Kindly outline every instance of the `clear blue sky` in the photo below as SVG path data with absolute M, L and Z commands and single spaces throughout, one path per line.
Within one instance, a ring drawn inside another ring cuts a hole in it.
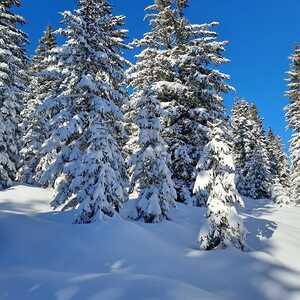
M 251 101 L 255 101 L 265 121 L 265 128 L 271 126 L 277 134 L 281 135 L 286 145 L 290 134 L 285 129 L 286 125 L 282 108 L 288 103 L 283 94 L 286 88 L 285 78 L 289 65 L 288 57 L 291 53 L 296 43 L 300 43 L 300 20 L 299 16 L 300 6 L 300 0 L 253 0 L 249 1 L 233 0 L 212 0 L 208 1 L 196 0 L 191 0 L 187 14 L 190 20 L 195 23 L 201 23 L 213 21 L 219 21 L 220 25 L 217 30 L 221 38 L 230 41 L 225 54 L 232 62 L 222 69 L 231 76 L 231 83 L 236 89 L 239 96 L 245 97 Z M 31 43 L 28 48 L 31 55 L 42 32 L 49 23 L 58 28 L 61 17 L 57 12 L 73 9 L 75 0 L 48 0 L 36 1 L 24 0 L 22 8 L 18 10 L 27 20 L 27 25 L 23 28 L 29 35 Z M 111 0 L 117 14 L 123 14 L 127 16 L 126 26 L 129 31 L 129 38 L 140 37 L 147 28 L 147 24 L 143 21 L 144 13 L 143 8 L 153 0 Z M 229 95 L 226 99 L 226 105 L 230 109 L 234 95 Z

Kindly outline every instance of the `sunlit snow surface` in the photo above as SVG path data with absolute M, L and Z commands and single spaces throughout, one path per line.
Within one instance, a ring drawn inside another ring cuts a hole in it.
M 246 200 L 246 208 L 242 211 L 249 233 L 248 240 L 249 252 L 242 253 L 234 249 L 220 250 L 207 252 L 199 251 L 196 243 L 198 232 L 203 222 L 204 210 L 180 205 L 171 213 L 173 221 L 152 225 L 129 221 L 116 217 L 110 220 L 89 225 L 72 225 L 73 213 L 60 213 L 51 211 L 48 204 L 52 196 L 49 191 L 30 187 L 19 186 L 0 193 L 0 300 L 25 300 L 204 300 L 213 299 L 254 300 L 300 300 L 300 208 L 278 208 L 261 201 Z M 130 210 L 132 200 L 123 212 L 123 214 Z

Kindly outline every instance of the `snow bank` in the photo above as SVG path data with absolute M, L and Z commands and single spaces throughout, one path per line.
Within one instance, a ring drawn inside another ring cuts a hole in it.
M 235 300 L 300 300 L 300 262 L 298 253 L 300 248 L 300 208 L 278 208 L 268 205 L 264 202 L 256 201 L 252 207 L 247 206 L 243 214 L 244 220 L 249 231 L 248 244 L 251 251 L 244 253 L 234 249 L 221 250 L 208 252 L 199 251 L 196 243 L 198 232 L 203 222 L 204 211 L 199 208 L 188 207 L 180 205 L 170 213 L 173 221 L 159 224 L 147 224 L 127 221 L 118 217 L 104 222 L 87 225 L 72 225 L 73 213 L 59 213 L 50 211 L 48 204 L 51 199 L 51 192 L 42 189 L 19 186 L 0 193 L 0 299 L 17 300 L 160 300 L 208 300 L 212 299 Z

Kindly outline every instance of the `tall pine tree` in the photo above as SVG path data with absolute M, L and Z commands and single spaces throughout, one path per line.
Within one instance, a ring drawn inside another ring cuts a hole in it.
M 272 130 L 270 128 L 267 135 L 267 149 L 270 165 L 270 171 L 271 175 L 272 183 L 278 182 L 284 187 L 288 187 L 289 185 L 289 165 L 288 158 L 283 149 L 283 146 L 280 137 L 274 135 Z
M 258 113 L 257 108 L 255 104 L 251 104 L 250 109 L 250 113 L 249 117 L 251 122 L 251 136 L 250 155 L 246 162 L 244 171 L 245 179 L 244 191 L 246 196 L 249 196 L 254 199 L 269 198 L 270 196 L 271 177 L 270 172 L 270 164 L 267 149 L 267 144 L 266 139 L 265 132 L 263 128 L 263 122 L 261 118 Z
M 233 153 L 236 169 L 237 177 L 237 184 L 239 191 L 243 191 L 244 181 L 247 180 L 244 176 L 244 171 L 247 159 L 249 161 L 252 140 L 251 129 L 251 122 L 249 119 L 249 103 L 245 100 L 236 99 L 233 106 L 231 118 L 231 124 L 233 139 Z
M 63 79 L 59 87 L 43 103 L 39 109 L 43 114 L 51 116 L 50 125 L 50 136 L 44 144 L 42 151 L 46 155 L 50 153 L 49 164 L 41 180 L 44 185 L 55 187 L 56 196 L 52 203 L 54 208 L 78 208 L 78 214 L 75 223 L 89 223 L 106 215 L 113 216 L 127 199 L 127 178 L 125 164 L 117 141 L 122 139 L 118 135 L 122 126 L 122 115 L 121 107 L 128 98 L 127 91 L 124 85 L 124 68 L 127 62 L 122 56 L 121 50 L 126 47 L 123 42 L 127 31 L 120 28 L 124 22 L 124 16 L 112 16 L 112 6 L 105 0 L 80 0 L 78 9 L 73 12 L 63 12 L 63 23 L 65 27 L 59 31 L 67 40 L 58 53 L 58 62 L 56 70 Z
M 267 148 L 267 143 L 262 121 L 262 120 L 258 114 L 255 104 L 250 105 L 244 100 L 242 101 L 236 101 L 232 113 L 232 118 L 231 122 L 233 133 L 234 146 L 233 151 L 238 175 L 237 184 L 239 192 L 244 196 L 255 199 L 264 198 L 268 198 L 270 195 L 271 180 L 270 165 Z
M 171 158 L 171 169 L 178 196 L 178 201 L 185 202 L 191 202 L 198 205 L 192 194 L 193 186 L 195 179 L 195 169 L 203 147 L 208 142 L 207 131 L 208 133 L 207 122 L 212 121 L 223 113 L 223 101 L 221 94 L 231 89 L 226 83 L 228 76 L 216 70 L 216 66 L 229 62 L 221 55 L 227 42 L 218 42 L 216 33 L 212 29 L 217 23 L 197 25 L 192 24 L 183 16 L 189 1 L 161 0 L 156 0 L 154 4 L 146 8 L 147 14 L 146 18 L 150 20 L 152 30 L 144 35 L 143 39 L 133 42 L 138 47 L 148 48 L 148 55 L 152 57 L 151 66 L 144 71 L 143 75 L 149 83 L 160 82 L 156 90 L 157 96 L 165 112 L 162 121 L 162 137 L 166 141 Z
M 287 119 L 289 128 L 292 129 L 292 137 L 290 141 L 291 165 L 290 183 L 291 185 L 290 193 L 292 201 L 297 204 L 300 204 L 300 48 L 297 46 L 292 56 L 290 57 L 291 63 L 290 71 L 288 73 L 288 88 L 287 95 L 290 101 L 286 108 L 286 119 Z
M 11 186 L 16 177 L 16 174 L 19 162 L 19 151 L 21 134 L 20 125 L 20 113 L 24 104 L 24 100 L 26 77 L 27 59 L 25 53 L 24 47 L 27 41 L 27 37 L 18 27 L 26 22 L 21 16 L 15 14 L 13 10 L 15 6 L 20 6 L 20 1 L 16 0 L 0 1 L 0 125 L 0 189 L 4 189 Z
M 53 63 L 51 57 L 52 53 L 51 52 L 56 46 L 56 38 L 50 25 L 48 27 L 41 39 L 35 55 L 32 59 L 30 70 L 30 82 L 28 94 L 28 99 L 26 102 L 26 106 L 21 114 L 23 131 L 21 156 L 22 160 L 22 165 L 18 173 L 18 180 L 24 183 L 31 184 L 38 182 L 38 174 L 37 165 L 42 157 L 41 148 L 47 137 L 48 127 L 48 118 L 44 118 L 37 110 L 39 106 L 52 92 L 56 78 L 47 72 L 46 71 Z
M 175 205 L 176 193 L 170 171 L 168 167 L 169 161 L 169 156 L 166 151 L 165 143 L 161 136 L 161 119 L 164 113 L 160 101 L 163 96 L 160 92 L 162 83 L 168 78 L 172 81 L 172 70 L 167 59 L 162 39 L 165 39 L 169 30 L 167 22 L 165 28 L 161 27 L 158 21 L 164 22 L 167 13 L 171 13 L 170 1 L 156 1 L 155 5 L 146 8 L 146 10 L 157 10 L 157 15 L 146 15 L 150 20 L 153 30 L 160 30 L 158 39 L 154 32 L 146 33 L 143 39 L 134 41 L 133 46 L 145 48 L 141 52 L 137 57 L 137 62 L 128 71 L 128 82 L 134 91 L 131 97 L 129 109 L 127 114 L 130 120 L 134 120 L 138 130 L 137 146 L 132 143 L 136 137 L 132 135 L 127 146 L 133 153 L 130 162 L 132 172 L 131 185 L 131 191 L 136 190 L 138 194 L 137 210 L 138 218 L 142 219 L 146 222 L 158 222 L 164 219 L 168 219 L 168 212 L 170 208 Z M 131 133 L 135 126 L 131 125 Z

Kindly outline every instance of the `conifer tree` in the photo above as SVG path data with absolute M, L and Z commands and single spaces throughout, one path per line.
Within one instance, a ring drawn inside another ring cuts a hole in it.
M 143 39 L 134 41 L 133 46 L 143 48 L 142 52 L 137 56 L 137 62 L 129 69 L 127 78 L 130 86 L 134 91 L 131 97 L 129 110 L 127 114 L 129 120 L 134 121 L 135 125 L 131 125 L 131 133 L 137 126 L 138 132 L 132 135 L 129 141 L 128 145 L 133 154 L 130 160 L 130 164 L 132 173 L 131 182 L 131 192 L 135 189 L 138 194 L 137 210 L 138 218 L 142 219 L 146 222 L 158 222 L 164 219 L 168 219 L 168 214 L 169 208 L 175 205 L 176 193 L 170 171 L 168 167 L 169 157 L 166 151 L 166 146 L 164 141 L 161 136 L 161 119 L 164 113 L 160 102 L 163 97 L 161 93 L 161 85 L 167 79 L 171 81 L 172 75 L 172 70 L 166 55 L 166 51 L 163 40 L 167 38 L 169 29 L 166 16 L 171 12 L 170 1 L 156 1 L 155 5 L 147 7 L 146 11 L 153 10 L 157 10 L 157 15 L 147 15 L 153 28 L 153 32 L 146 33 Z M 155 34 L 154 30 L 159 31 L 159 37 Z M 160 26 L 161 21 L 166 26 Z
M 275 204 L 279 205 L 280 206 L 287 206 L 291 204 L 290 196 L 289 191 L 289 187 L 281 183 L 277 177 L 271 188 L 271 197 Z
M 134 108 L 135 107 L 131 104 L 131 100 L 128 103 L 124 105 L 123 109 L 124 113 L 124 134 L 123 147 L 124 157 L 125 157 L 129 172 L 130 172 L 130 159 L 133 154 L 139 149 L 138 142 L 138 135 L 139 129 L 136 123 L 136 119 L 137 113 Z
M 212 29 L 219 24 L 215 22 L 200 25 L 196 24 L 191 24 L 184 16 L 186 0 L 184 3 L 179 1 L 175 10 L 176 20 L 174 24 L 174 33 L 176 37 L 175 43 L 173 47 L 170 51 L 171 64 L 174 69 L 175 76 L 175 82 L 181 83 L 174 86 L 169 97 L 165 101 L 164 106 L 167 112 L 164 122 L 165 129 L 162 134 L 171 151 L 172 163 L 172 170 L 178 193 L 179 201 L 201 205 L 192 195 L 193 187 L 196 175 L 195 171 L 202 149 L 209 140 L 207 134 L 207 123 L 212 122 L 217 118 L 222 117 L 224 108 L 222 94 L 228 92 L 231 88 L 226 82 L 229 76 L 218 71 L 217 66 L 229 62 L 222 55 L 227 42 L 218 42 L 217 35 Z M 162 90 L 166 88 L 162 85 Z
M 243 171 L 245 167 L 246 162 L 249 158 L 250 146 L 252 138 L 251 133 L 250 126 L 251 128 L 251 123 L 249 119 L 249 103 L 245 100 L 236 99 L 233 106 L 231 118 L 231 125 L 233 140 L 233 154 L 236 168 L 237 178 L 238 176 L 237 183 L 238 189 L 241 190 L 243 189 Z
M 267 143 L 262 121 L 262 120 L 258 114 L 255 104 L 249 105 L 245 100 L 243 101 L 237 101 L 234 105 L 231 122 L 233 133 L 234 146 L 233 149 L 236 166 L 238 175 L 237 184 L 239 192 L 244 196 L 255 199 L 264 198 L 268 198 L 270 195 L 271 180 L 270 169 L 270 165 L 267 148 Z
M 276 182 L 280 184 L 284 187 L 288 187 L 289 168 L 289 164 L 287 156 L 284 152 L 282 143 L 280 137 L 274 135 L 272 130 L 270 129 L 269 129 L 267 137 L 267 148 L 268 156 L 270 164 L 270 171 L 271 175 L 272 183 L 276 183 Z
M 243 184 L 240 191 L 242 195 L 255 199 L 268 198 L 270 197 L 270 182 L 271 184 L 270 170 L 265 133 L 263 127 L 262 120 L 258 114 L 257 109 L 255 104 L 251 104 L 249 114 L 250 126 L 251 138 L 251 142 L 249 146 L 249 155 L 246 160 L 242 175 L 243 180 Z
M 25 87 L 26 77 L 27 59 L 25 53 L 24 47 L 27 41 L 27 36 L 18 27 L 26 22 L 21 16 L 15 14 L 13 9 L 20 6 L 20 0 L 8 0 L 0 2 L 0 92 L 0 122 L 1 126 L 0 133 L 0 189 L 4 189 L 11 186 L 16 177 L 16 173 L 19 162 L 19 152 L 21 132 L 19 127 L 20 123 L 20 113 L 24 103 Z
M 37 73 L 44 70 L 45 66 L 44 67 L 43 63 L 45 60 L 50 54 L 51 50 L 55 48 L 57 45 L 56 37 L 51 25 L 48 25 L 46 29 L 43 34 L 42 38 L 40 39 L 39 44 L 36 50 L 36 54 L 33 56 L 32 61 L 32 66 L 33 71 L 37 72 Z
M 146 33 L 143 39 L 134 42 L 134 46 L 146 48 L 152 59 L 142 77 L 150 83 L 160 83 L 156 90 L 157 96 L 165 112 L 162 121 L 162 137 L 166 141 L 171 158 L 171 170 L 178 195 L 178 201 L 198 204 L 192 193 L 193 186 L 195 179 L 195 168 L 202 149 L 208 140 L 207 133 L 207 122 L 212 121 L 223 113 L 223 101 L 221 94 L 231 89 L 226 83 L 228 76 L 216 70 L 216 66 L 229 62 L 222 55 L 226 42 L 217 42 L 217 35 L 212 29 L 217 23 L 197 25 L 191 24 L 184 16 L 185 9 L 188 5 L 188 1 L 162 0 L 156 0 L 153 5 L 146 8 L 147 13 L 146 18 L 150 20 L 151 31 Z
M 63 12 L 63 24 L 66 26 L 58 31 L 66 38 L 66 42 L 59 50 L 56 71 L 63 79 L 59 87 L 43 103 L 38 110 L 45 115 L 50 115 L 50 136 L 43 145 L 43 154 L 49 154 L 49 165 L 40 181 L 45 185 L 54 187 L 57 195 L 52 203 L 54 208 L 78 208 L 78 214 L 75 223 L 89 223 L 105 216 L 113 216 L 127 199 L 127 178 L 125 165 L 118 142 L 121 138 L 117 135 L 121 132 L 123 114 L 121 108 L 128 96 L 124 83 L 124 68 L 127 62 L 122 56 L 121 50 L 126 47 L 123 42 L 127 31 L 120 28 L 124 22 L 124 16 L 112 16 L 112 6 L 105 0 L 80 0 L 78 9 L 73 12 Z
M 300 204 L 300 47 L 296 47 L 293 54 L 290 58 L 291 64 L 290 70 L 288 73 L 288 89 L 286 94 L 289 99 L 289 103 L 286 108 L 286 117 L 289 127 L 292 131 L 292 137 L 290 141 L 291 165 L 290 183 L 291 187 L 290 189 L 291 201 L 296 204 Z
M 158 222 L 164 219 L 168 219 L 168 212 L 170 208 L 175 206 L 176 194 L 170 171 L 167 164 L 168 160 L 168 156 L 166 152 L 166 147 L 160 135 L 161 129 L 160 119 L 161 115 L 161 110 L 160 103 L 152 90 L 156 87 L 144 87 L 144 89 L 135 92 L 132 97 L 133 104 L 138 113 L 137 122 L 139 129 L 139 137 L 138 142 L 139 146 L 139 150 L 132 155 L 132 164 L 133 168 L 131 182 L 131 191 L 136 189 L 138 194 L 137 211 L 138 219 L 142 219 L 147 223 L 151 223 Z
M 47 119 L 49 118 L 45 118 L 37 111 L 40 104 L 50 95 L 55 86 L 55 77 L 45 71 L 53 64 L 51 57 L 56 46 L 56 38 L 50 25 L 48 27 L 41 39 L 35 55 L 32 59 L 30 71 L 31 71 L 28 99 L 25 107 L 21 114 L 23 120 L 22 125 L 23 129 L 22 148 L 21 152 L 22 164 L 18 174 L 18 178 L 20 182 L 31 184 L 38 182 L 39 174 L 37 166 L 42 157 L 41 148 L 47 137 L 48 128 Z
M 199 239 L 200 247 L 205 250 L 209 250 L 217 248 L 223 248 L 232 245 L 243 250 L 245 246 L 245 239 L 246 231 L 243 225 L 242 219 L 239 217 L 234 204 L 243 205 L 243 201 L 239 194 L 235 184 L 235 169 L 230 141 L 230 137 L 225 133 L 229 130 L 224 126 L 224 122 L 219 122 L 211 125 L 211 131 L 209 136 L 210 142 L 204 147 L 202 155 L 197 166 L 198 173 L 194 188 L 194 193 L 202 198 L 201 200 L 205 202 L 207 207 L 207 226 L 199 233 Z M 202 200 L 204 195 L 206 195 L 206 199 Z

